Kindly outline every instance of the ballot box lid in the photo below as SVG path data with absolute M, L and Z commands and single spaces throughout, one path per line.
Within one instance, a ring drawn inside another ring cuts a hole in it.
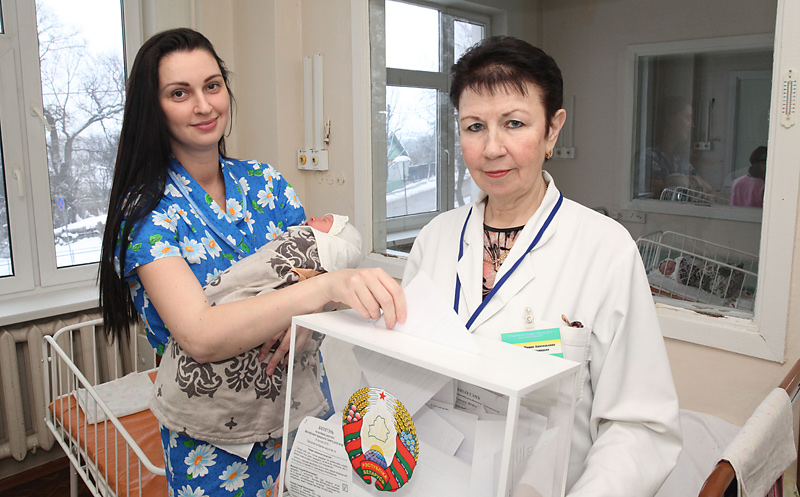
M 312 314 L 293 317 L 293 325 L 304 327 L 411 364 L 512 397 L 522 397 L 539 388 L 578 373 L 579 364 L 573 361 L 502 342 L 496 339 L 474 335 L 470 337 L 481 351 L 476 353 L 402 332 L 388 329 L 383 326 L 364 319 L 352 309 Z

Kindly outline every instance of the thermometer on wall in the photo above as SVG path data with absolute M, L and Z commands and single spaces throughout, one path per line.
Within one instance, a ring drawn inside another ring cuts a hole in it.
M 789 128 L 795 124 L 797 109 L 797 93 L 798 81 L 797 74 L 791 69 L 785 73 L 782 84 L 781 118 L 781 122 L 784 127 Z

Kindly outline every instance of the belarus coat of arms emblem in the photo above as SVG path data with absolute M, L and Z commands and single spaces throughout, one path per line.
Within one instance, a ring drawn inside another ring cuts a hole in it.
M 407 410 L 401 402 L 384 390 L 375 388 L 364 388 L 355 392 L 350 398 L 343 414 L 343 428 L 345 448 L 352 466 L 356 472 L 367 484 L 371 484 L 374 476 L 376 488 L 383 491 L 395 491 L 404 485 L 411 477 L 417 462 L 419 453 L 419 446 L 413 421 Z

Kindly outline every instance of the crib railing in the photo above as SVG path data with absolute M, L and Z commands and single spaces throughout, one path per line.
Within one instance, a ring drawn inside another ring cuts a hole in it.
M 43 361 L 44 411 L 43 418 L 47 428 L 54 436 L 70 460 L 73 471 L 73 489 L 76 488 L 76 474 L 82 478 L 94 495 L 113 496 L 141 495 L 141 478 L 146 472 L 155 475 L 165 475 L 164 468 L 151 462 L 133 438 L 91 387 L 123 376 L 131 372 L 153 369 L 155 357 L 151 351 L 140 354 L 138 340 L 118 340 L 111 344 L 104 339 L 101 318 L 63 328 L 52 336 L 45 336 L 41 346 Z M 103 420 L 92 424 L 83 411 L 89 405 L 93 416 Z M 76 393 L 79 389 L 89 400 L 79 407 Z

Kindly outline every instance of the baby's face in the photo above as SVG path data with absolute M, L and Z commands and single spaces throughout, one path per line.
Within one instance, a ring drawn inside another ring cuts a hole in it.
M 313 216 L 309 218 L 305 224 L 317 230 L 325 233 L 329 233 L 333 223 L 333 215 L 328 214 L 320 218 L 318 218 Z

